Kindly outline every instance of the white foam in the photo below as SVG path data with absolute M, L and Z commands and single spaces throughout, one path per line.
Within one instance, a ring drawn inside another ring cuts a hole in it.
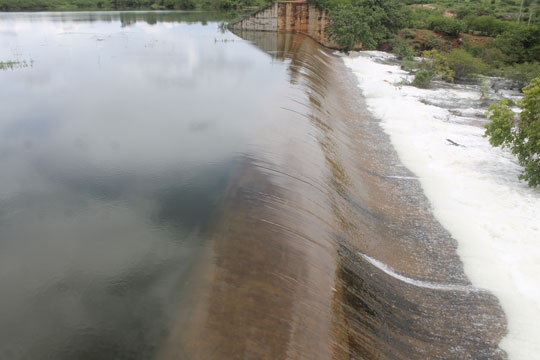
M 405 276 L 397 272 L 389 266 L 365 254 L 358 252 L 358 255 L 362 257 L 367 261 L 388 275 L 402 282 L 418 287 L 442 291 L 474 292 L 481 291 L 481 289 L 466 285 L 446 284 L 424 281 L 423 281 Z
M 508 333 L 501 343 L 511 359 L 540 359 L 540 191 L 531 189 L 517 179 L 521 169 L 510 153 L 491 146 L 483 135 L 482 120 L 472 121 L 475 112 L 467 108 L 467 103 L 480 99 L 480 93 L 472 87 L 460 86 L 434 90 L 425 90 L 397 84 L 404 78 L 410 80 L 410 76 L 397 66 L 380 63 L 374 60 L 389 59 L 390 55 L 378 52 L 362 52 L 343 59 L 356 75 L 370 111 L 380 122 L 404 164 L 417 176 L 432 206 L 434 215 L 459 243 L 458 252 L 464 264 L 466 274 L 475 285 L 489 290 L 499 298 L 508 320 Z M 450 112 L 447 108 L 452 105 L 462 111 Z M 449 139 L 464 146 L 453 146 L 445 139 Z

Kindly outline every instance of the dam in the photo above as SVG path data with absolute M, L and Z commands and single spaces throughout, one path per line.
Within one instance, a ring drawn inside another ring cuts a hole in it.
M 275 2 L 270 6 L 259 11 L 235 23 L 228 25 L 230 29 L 236 31 L 270 31 L 300 33 L 308 36 L 324 46 L 330 48 L 339 49 L 339 45 L 336 42 L 329 39 L 326 31 L 329 24 L 329 16 L 328 12 L 304 0 L 302 1 L 295 1 Z
M 0 359 L 192 359 L 196 360 L 243 359 L 507 359 L 499 344 L 506 331 L 506 318 L 495 296 L 470 284 L 456 251 L 457 243 L 434 217 L 417 178 L 401 163 L 389 139 L 371 115 L 354 78 L 339 56 L 302 31 L 269 31 L 284 25 L 271 21 L 258 32 L 237 26 L 222 32 L 219 19 L 207 20 L 203 13 L 78 13 L 12 14 L 0 16 L 0 50 L 31 56 L 34 67 L 1 73 L 0 163 L 4 170 L 0 174 Z M 285 3 L 281 7 L 305 23 L 317 17 L 300 5 Z

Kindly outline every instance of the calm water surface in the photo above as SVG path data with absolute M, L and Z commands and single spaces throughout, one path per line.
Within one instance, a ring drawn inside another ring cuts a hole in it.
M 272 63 L 267 55 L 229 33 L 219 32 L 219 23 L 185 22 L 186 14 L 51 13 L 47 14 L 0 14 L 0 60 L 32 60 L 33 67 L 0 72 L 0 289 L 0 358 L 117 358 L 149 358 L 166 333 L 171 315 L 182 296 L 183 282 L 209 238 L 211 220 L 219 213 L 222 197 L 239 158 L 248 151 L 250 140 L 271 117 L 276 96 L 288 90 L 284 66 Z
M 0 61 L 23 60 L 32 66 L 0 71 L 0 359 L 423 359 L 427 358 L 498 359 L 506 356 L 496 347 L 505 330 L 504 319 L 496 300 L 489 294 L 470 287 L 455 251 L 455 243 L 431 216 L 429 205 L 410 173 L 402 167 L 377 123 L 369 117 L 352 80 L 339 58 L 301 35 L 266 33 L 233 34 L 220 27 L 219 15 L 166 12 L 162 13 L 68 13 L 0 14 Z

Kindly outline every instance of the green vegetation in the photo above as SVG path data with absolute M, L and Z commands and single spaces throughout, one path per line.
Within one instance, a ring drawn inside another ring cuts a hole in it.
M 463 22 L 457 19 L 449 17 L 439 16 L 433 16 L 428 19 L 428 29 L 450 36 L 458 36 L 466 28 Z
M 420 70 L 416 72 L 412 85 L 422 88 L 429 88 L 432 79 L 437 79 L 450 82 L 454 82 L 454 72 L 449 65 L 448 58 L 445 54 L 435 50 L 429 50 L 422 53 L 423 58 L 419 66 Z
M 347 51 L 360 47 L 364 49 L 390 49 L 399 59 L 409 60 L 427 50 L 437 50 L 440 56 L 445 57 L 448 66 L 454 73 L 456 80 L 475 80 L 477 74 L 504 76 L 514 80 L 516 85 L 522 88 L 528 84 L 531 79 L 540 75 L 540 0 L 524 0 L 520 15 L 521 0 L 470 0 L 466 2 L 457 2 L 453 0 L 435 0 L 427 5 L 426 0 L 308 0 L 312 3 L 329 11 L 331 23 L 328 29 L 329 36 Z M 426 62 L 420 68 L 419 80 L 414 83 L 425 85 L 430 73 L 435 78 L 449 78 L 426 68 Z
M 431 84 L 431 80 L 433 79 L 434 75 L 433 71 L 427 70 L 419 70 L 415 75 L 412 85 L 421 88 L 429 88 Z
M 536 78 L 531 81 L 531 84 L 523 89 L 524 97 L 519 104 L 522 110 L 517 117 L 504 100 L 497 104 L 492 104 L 489 108 L 488 116 L 493 121 L 486 125 L 486 131 L 485 135 L 490 137 L 489 141 L 494 146 L 508 147 L 517 158 L 519 162 L 524 168 L 523 172 L 520 176 L 520 179 L 527 181 L 530 187 L 535 187 L 540 185 L 540 78 Z
M 427 50 L 447 50 L 451 49 L 451 46 L 448 41 L 445 40 L 433 34 L 429 33 L 428 33 L 425 38 L 424 49 Z
M 337 42 L 344 50 L 348 51 L 354 49 L 359 45 L 366 49 L 374 49 L 386 41 L 390 41 L 398 30 L 403 27 L 406 19 L 406 14 L 403 4 L 397 0 L 310 0 L 310 2 L 329 11 L 331 23 L 328 29 L 329 37 Z
M 475 14 L 468 14 L 463 20 L 466 28 L 469 33 L 473 33 L 485 36 L 497 36 L 507 31 L 510 27 L 508 22 L 500 20 L 491 15 L 483 16 L 478 16 Z
M 369 17 L 362 7 L 356 7 L 351 4 L 341 4 L 336 7 L 332 13 L 332 24 L 327 31 L 330 38 L 336 40 L 339 46 L 347 50 L 351 50 L 355 48 L 357 43 L 361 43 L 367 48 L 373 48 L 378 44 L 375 38 L 378 34 L 372 31 L 372 30 L 368 24 Z
M 507 147 L 516 155 L 524 170 L 520 177 L 534 187 L 540 184 L 540 0 L 470 0 L 463 2 L 448 0 L 437 0 L 433 3 L 421 5 L 424 0 L 407 0 L 410 6 L 404 6 L 396 0 L 309 0 L 313 3 L 329 11 L 331 23 L 328 30 L 330 37 L 347 51 L 360 45 L 365 49 L 390 49 L 404 65 L 416 71 L 412 85 L 423 88 L 429 88 L 433 79 L 451 82 L 456 80 L 477 81 L 480 74 L 508 77 L 526 94 L 520 104 L 522 111 L 517 117 L 505 101 L 489 106 L 489 116 L 492 122 L 486 126 L 486 133 L 492 145 Z M 421 52 L 423 60 L 419 63 L 412 62 L 413 56 Z
M 414 49 L 410 46 L 409 42 L 400 38 L 401 37 L 396 37 L 393 42 L 392 47 L 392 51 L 396 56 L 399 60 L 413 60 L 415 53 Z
M 466 51 L 462 49 L 455 49 L 450 51 L 446 56 L 448 67 L 452 70 L 454 74 L 454 78 L 462 80 L 475 80 L 477 74 L 486 74 L 488 71 L 488 67 L 486 63 L 479 58 L 475 57 Z
M 261 7 L 270 4 L 272 0 L 0 0 L 0 11 L 50 11 L 55 10 L 59 11 L 70 10 L 134 10 L 138 9 L 153 10 L 181 10 L 204 9 L 220 9 L 225 10 Z
M 32 67 L 33 65 L 33 60 L 28 61 L 24 60 L 22 61 L 0 61 L 0 70 L 11 70 L 19 68 Z
M 436 79 L 453 83 L 455 79 L 459 80 L 476 81 L 479 74 L 484 74 L 488 72 L 488 65 L 480 59 L 473 56 L 462 49 L 454 49 L 448 53 L 436 50 L 423 51 L 422 55 L 423 59 L 417 66 L 420 70 L 416 72 L 412 85 L 423 88 L 429 88 L 431 79 Z
M 509 78 L 515 81 L 519 88 L 523 88 L 524 87 L 531 82 L 533 78 L 540 77 L 540 63 L 536 62 L 531 63 L 527 63 L 515 64 L 511 66 L 505 68 L 499 75 Z

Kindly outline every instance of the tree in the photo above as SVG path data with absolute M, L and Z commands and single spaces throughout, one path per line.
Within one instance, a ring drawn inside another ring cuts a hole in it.
M 509 148 L 513 154 L 517 156 L 519 163 L 525 168 L 519 178 L 528 182 L 529 186 L 534 187 L 540 185 L 540 78 L 536 78 L 531 81 L 531 84 L 523 89 L 524 97 L 519 104 L 522 110 L 517 117 L 508 105 L 508 102 L 504 100 L 497 104 L 493 104 L 489 107 L 488 114 L 491 121 L 486 127 L 485 135 L 490 137 L 489 141 L 494 146 L 499 146 Z
M 406 17 L 403 6 L 398 0 L 345 0 L 341 1 L 323 0 L 311 0 L 311 2 L 328 10 L 330 14 L 330 24 L 327 30 L 330 39 L 335 40 L 344 50 L 348 51 L 353 49 L 360 43 L 364 49 L 374 49 L 384 41 L 392 39 L 394 34 L 402 27 Z

